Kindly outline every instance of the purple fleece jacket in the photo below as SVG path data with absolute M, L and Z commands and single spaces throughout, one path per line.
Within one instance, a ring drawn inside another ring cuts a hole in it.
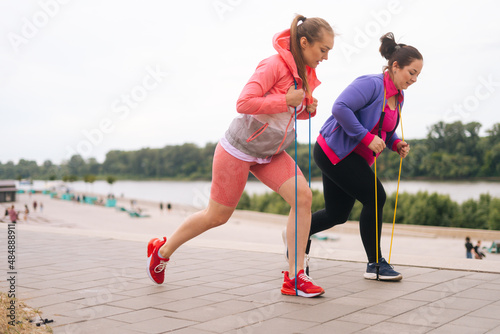
M 329 117 L 321 129 L 317 141 L 329 158 L 333 164 L 337 164 L 354 150 L 359 143 L 363 142 L 367 145 L 370 143 L 365 143 L 369 138 L 373 139 L 369 132 L 378 124 L 384 103 L 384 73 L 361 76 L 354 80 L 339 96 L 335 102 L 332 109 L 332 116 Z M 395 131 L 387 133 L 386 146 L 394 150 L 397 144 L 400 140 Z M 403 102 L 401 98 L 401 107 Z

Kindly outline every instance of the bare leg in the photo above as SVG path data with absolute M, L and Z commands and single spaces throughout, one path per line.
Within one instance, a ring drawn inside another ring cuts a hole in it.
M 177 229 L 167 241 L 160 249 L 161 256 L 168 259 L 175 251 L 179 247 L 186 242 L 193 238 L 214 227 L 222 225 L 228 221 L 235 209 L 235 208 L 222 205 L 210 199 L 207 208 L 188 217 Z
M 287 241 L 288 247 L 289 269 L 290 277 L 294 277 L 296 273 L 304 268 L 304 263 L 305 251 L 310 230 L 311 218 L 312 193 L 305 178 L 299 175 L 297 182 L 298 191 L 297 192 L 297 270 L 295 270 L 295 184 L 295 176 L 286 181 L 279 189 L 279 193 L 291 207 L 290 213 L 287 224 Z

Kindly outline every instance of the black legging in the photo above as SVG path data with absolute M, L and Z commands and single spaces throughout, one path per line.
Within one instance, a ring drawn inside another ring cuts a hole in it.
M 374 173 L 364 158 L 353 152 L 337 164 L 333 165 L 320 146 L 316 143 L 314 150 L 314 160 L 322 172 L 325 209 L 315 212 L 312 216 L 310 236 L 314 234 L 332 227 L 346 222 L 357 199 L 363 204 L 359 225 L 361 237 L 369 262 L 376 262 L 375 203 Z M 380 181 L 377 179 L 378 200 L 379 260 L 381 256 L 380 243 L 380 237 L 382 226 L 382 215 L 386 197 L 385 191 Z

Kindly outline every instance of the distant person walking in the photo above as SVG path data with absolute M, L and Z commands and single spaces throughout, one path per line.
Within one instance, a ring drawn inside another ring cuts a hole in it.
M 466 241 L 465 245 L 466 251 L 466 257 L 467 259 L 471 259 L 473 258 L 472 253 L 473 249 L 473 245 L 470 241 L 470 237 L 466 237 L 465 241 Z
M 305 251 L 310 225 L 312 194 L 302 173 L 298 171 L 297 208 L 297 231 L 295 231 L 295 162 L 284 150 L 295 140 L 294 118 L 296 113 L 298 119 L 307 119 L 316 113 L 317 101 L 311 94 L 320 83 L 316 76 L 315 69 L 321 61 L 328 59 L 328 53 L 333 48 L 334 32 L 325 20 L 318 18 L 307 18 L 297 15 L 291 24 L 291 28 L 275 35 L 272 42 L 278 53 L 261 61 L 254 73 L 244 88 L 237 102 L 237 110 L 241 115 L 233 120 L 225 135 L 219 142 L 215 150 L 212 169 L 212 183 L 209 203 L 206 209 L 188 217 L 169 239 L 151 239 L 148 245 L 149 268 L 148 273 L 151 279 L 158 284 L 163 283 L 165 266 L 176 249 L 189 240 L 212 228 L 225 224 L 233 213 L 242 194 L 250 172 L 270 188 L 281 195 L 291 208 L 287 226 L 287 236 L 290 247 L 289 270 L 285 274 L 281 293 L 295 296 L 295 280 L 297 280 L 298 294 L 305 297 L 312 297 L 322 294 L 325 290 L 313 283 L 303 270 Z M 295 237 L 297 237 L 297 268 L 295 268 Z
M 482 252 L 481 247 L 481 242 L 482 241 L 478 240 L 476 246 L 474 246 L 475 255 L 475 259 L 482 259 L 487 256 Z
M 164 207 L 162 202 L 161 201 L 159 205 L 160 209 L 160 213 L 163 214 L 163 209 Z
M 168 212 L 170 212 L 172 208 L 172 207 L 171 203 L 167 203 L 167 208 Z
M 33 208 L 34 212 L 36 212 L 37 206 L 38 205 L 37 201 L 34 201 L 33 204 Z
M 9 217 L 11 221 L 11 223 L 17 223 L 18 217 L 19 217 L 18 212 L 15 211 L 15 208 L 13 204 L 9 211 Z
M 368 261 L 364 278 L 396 281 L 402 279 L 402 275 L 394 270 L 382 256 L 380 245 L 383 212 L 386 196 L 382 183 L 377 179 L 377 202 L 375 198 L 375 176 L 371 166 L 374 162 L 374 155 L 379 155 L 386 146 L 397 153 L 403 158 L 407 156 L 410 146 L 399 138 L 396 132 L 400 118 L 400 111 L 404 101 L 403 91 L 416 82 L 423 66 L 423 57 L 417 49 L 411 46 L 397 43 L 392 33 L 388 33 L 381 37 L 380 53 L 388 61 L 383 73 L 361 76 L 354 80 L 339 96 L 333 105 L 332 113 L 321 129 L 314 150 L 314 159 L 322 174 L 325 209 L 315 212 L 312 216 L 310 235 L 317 233 L 346 222 L 356 200 L 360 201 L 363 206 L 360 217 L 359 226 L 361 237 Z M 376 237 L 376 204 L 378 216 L 378 241 Z M 381 267 L 377 278 L 376 266 L 377 258 Z
M 29 213 L 30 212 L 28 207 L 25 203 L 24 217 L 24 221 L 27 221 Z

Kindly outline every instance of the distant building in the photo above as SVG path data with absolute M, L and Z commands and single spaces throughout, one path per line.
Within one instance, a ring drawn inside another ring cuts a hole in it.
M 15 202 L 16 198 L 16 193 L 17 189 L 16 188 L 15 181 L 13 180 L 0 180 L 0 203 L 7 202 Z

